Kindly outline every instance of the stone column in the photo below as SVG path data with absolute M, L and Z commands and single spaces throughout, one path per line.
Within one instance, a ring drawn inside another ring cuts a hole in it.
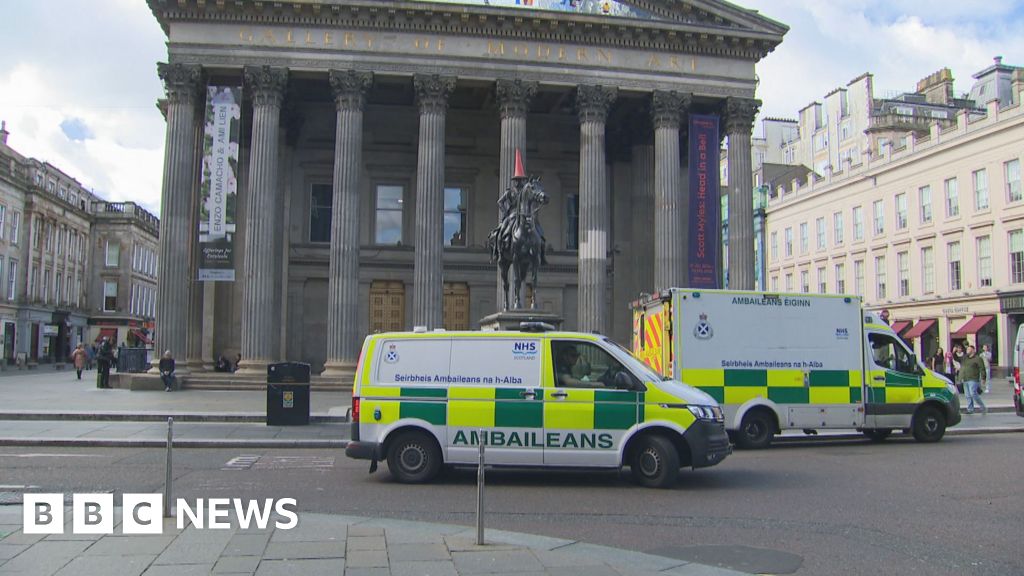
M 577 90 L 576 101 L 580 131 L 579 235 L 578 310 L 578 331 L 607 333 L 607 303 L 608 283 L 607 278 L 608 240 L 610 224 L 605 145 L 605 123 L 608 111 L 618 95 L 615 88 L 582 84 Z
M 497 80 L 496 89 L 501 122 L 499 166 L 499 184 L 495 201 L 505 188 L 510 185 L 514 170 L 515 150 L 522 150 L 525 165 L 526 123 L 530 103 L 536 93 L 537 82 L 525 82 L 517 78 L 516 80 Z M 504 309 L 504 291 L 499 271 L 496 275 L 497 291 L 496 312 Z M 500 221 L 501 215 L 497 215 Z
M 728 149 L 727 156 L 729 176 L 728 197 L 728 232 L 729 236 L 728 253 L 729 290 L 753 290 L 755 286 L 754 236 L 753 225 L 753 186 L 751 152 L 751 139 L 753 124 L 761 104 L 759 100 L 736 98 L 728 98 L 725 107 L 725 124 L 728 137 Z
M 164 350 L 169 350 L 177 359 L 184 360 L 186 353 L 189 301 L 189 257 L 192 220 L 190 216 L 195 175 L 194 160 L 196 153 L 196 108 L 201 80 L 201 69 L 198 65 L 162 64 L 158 65 L 158 72 L 165 85 L 167 96 L 167 125 L 159 239 L 156 317 L 154 368 Z M 177 372 L 187 372 L 187 367 L 183 365 Z
M 278 182 L 280 111 L 288 76 L 288 69 L 264 67 L 246 67 L 244 74 L 247 91 L 252 95 L 253 115 L 245 225 L 245 250 L 242 283 L 243 302 L 241 318 L 241 372 L 265 374 L 266 365 L 277 360 L 279 352 L 278 340 L 281 327 L 277 304 L 278 276 L 275 267 L 275 228 L 282 225 L 281 216 L 275 211 Z
M 418 107 L 420 111 L 416 196 L 413 320 L 414 326 L 425 326 L 429 329 L 443 328 L 443 195 L 445 172 L 445 123 L 448 98 L 454 89 L 456 81 L 454 77 L 418 74 L 413 77 Z
M 681 287 L 687 285 L 687 249 L 686 216 L 688 212 L 688 198 L 681 174 L 680 141 L 680 126 L 685 108 L 689 105 L 691 95 L 664 91 L 655 91 L 652 98 L 652 120 L 655 131 L 655 196 L 654 289 L 659 290 L 672 287 Z
M 202 201 L 201 188 L 201 169 L 202 171 L 205 112 L 205 98 L 201 98 L 197 104 L 196 125 L 196 152 L 193 158 L 193 189 L 190 210 L 188 287 L 189 313 L 186 343 L 187 348 L 185 357 L 179 357 L 178 363 L 184 360 L 190 371 L 201 371 L 213 368 L 208 365 L 204 366 L 202 342 L 203 322 L 203 303 L 204 285 L 211 282 L 198 282 L 198 272 L 200 260 L 200 248 L 198 235 L 200 206 Z
M 372 81 L 372 74 L 368 72 L 331 70 L 328 77 L 336 100 L 336 137 L 334 163 L 328 301 L 327 359 L 323 376 L 339 376 L 352 373 L 357 363 L 360 345 L 359 314 L 359 177 L 362 166 L 363 111 L 366 92 Z
M 639 292 L 650 292 L 656 289 L 654 282 L 654 247 L 653 236 L 650 232 L 655 218 L 654 187 L 655 149 L 653 143 L 653 135 L 648 118 L 635 118 L 631 154 L 631 189 L 632 193 L 631 214 L 633 235 L 632 240 L 633 269 L 635 273 L 633 298 Z

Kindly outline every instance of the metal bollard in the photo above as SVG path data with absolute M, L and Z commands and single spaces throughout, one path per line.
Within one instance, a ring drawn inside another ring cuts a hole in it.
M 485 436 L 485 432 L 482 428 L 479 433 L 480 442 L 478 446 L 478 458 L 477 481 L 478 492 L 477 495 L 477 545 L 484 545 L 484 502 L 485 480 L 485 445 L 484 440 Z
M 164 504 L 164 517 L 169 518 L 173 517 L 171 504 L 172 500 L 171 496 L 172 492 L 172 460 L 173 438 L 173 418 L 169 417 L 167 421 L 167 433 L 165 475 Z

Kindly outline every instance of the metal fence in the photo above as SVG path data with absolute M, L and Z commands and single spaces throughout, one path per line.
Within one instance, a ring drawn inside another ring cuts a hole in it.
M 137 348 L 121 347 L 117 349 L 117 359 L 116 368 L 117 372 L 139 373 L 148 371 L 150 367 L 150 362 L 148 356 L 149 350 L 145 348 Z

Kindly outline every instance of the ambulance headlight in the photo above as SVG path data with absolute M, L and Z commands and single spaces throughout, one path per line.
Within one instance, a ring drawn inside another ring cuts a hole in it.
M 722 412 L 719 406 L 715 406 L 687 405 L 687 407 L 692 414 L 698 419 L 721 421 L 723 420 Z

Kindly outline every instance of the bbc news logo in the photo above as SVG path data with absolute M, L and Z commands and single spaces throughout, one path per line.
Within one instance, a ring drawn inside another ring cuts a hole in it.
M 223 498 L 197 499 L 193 504 L 179 497 L 175 505 L 176 529 L 185 529 L 186 521 L 198 529 L 232 529 L 232 518 L 241 529 L 256 528 L 265 529 L 273 522 L 275 529 L 290 530 L 298 526 L 297 502 L 293 498 L 249 500 Z M 163 495 L 158 493 L 124 493 L 122 497 L 121 518 L 121 532 L 126 535 L 143 534 L 161 534 L 163 530 Z M 116 511 L 113 494 L 72 494 L 72 534 L 113 534 Z M 63 534 L 65 530 L 64 513 L 64 493 L 25 493 L 23 501 L 23 533 L 28 534 Z

